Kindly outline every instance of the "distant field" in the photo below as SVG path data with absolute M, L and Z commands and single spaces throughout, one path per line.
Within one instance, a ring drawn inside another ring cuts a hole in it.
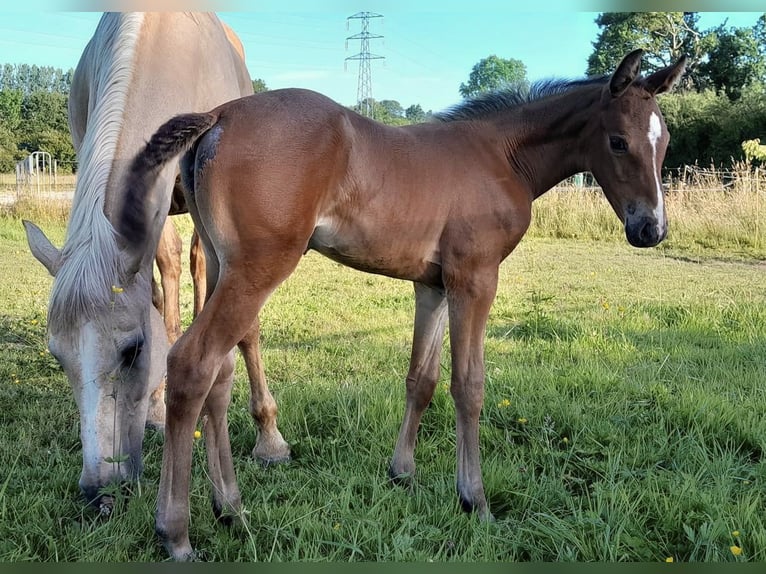
M 762 192 L 746 191 L 736 196 L 713 190 L 706 195 L 677 194 L 668 202 L 671 234 L 662 249 L 630 249 L 604 198 L 581 192 L 550 194 L 537 203 L 531 233 L 502 266 L 499 291 L 489 321 L 486 343 L 487 383 L 481 430 L 484 482 L 497 523 L 486 525 L 460 511 L 455 491 L 454 409 L 448 392 L 449 362 L 446 344 L 442 378 L 418 436 L 416 487 L 411 491 L 389 485 L 385 473 L 402 416 L 414 301 L 410 284 L 349 270 L 310 252 L 293 275 L 273 296 L 262 314 L 263 355 L 271 387 L 280 407 L 279 425 L 296 454 L 293 463 L 264 469 L 249 459 L 255 432 L 247 410 L 247 378 L 239 362 L 229 425 L 248 526 L 228 529 L 213 524 L 202 444 L 196 444 L 191 501 L 191 541 L 209 560 L 572 561 L 766 561 L 766 384 L 766 257 Z M 152 531 L 162 440 L 149 432 L 145 442 L 145 475 L 129 499 L 118 495 L 115 516 L 104 522 L 83 509 L 76 484 L 81 466 L 77 411 L 65 377 L 45 348 L 45 317 L 51 280 L 27 249 L 17 212 L 0 218 L 0 466 L 0 561 L 158 561 L 166 558 Z M 65 233 L 59 215 L 35 211 L 59 246 Z M 185 321 L 191 320 L 191 295 L 188 279 L 182 296 Z M 188 244 L 190 222 L 178 219 Z

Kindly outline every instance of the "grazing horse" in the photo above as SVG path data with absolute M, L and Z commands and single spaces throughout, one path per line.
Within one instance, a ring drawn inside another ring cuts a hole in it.
M 629 243 L 640 248 L 654 246 L 666 237 L 667 226 L 660 172 L 669 136 L 654 96 L 670 89 L 684 71 L 684 59 L 647 77 L 638 76 L 642 51 L 627 54 L 611 76 L 568 82 L 546 82 L 527 93 L 500 92 L 469 101 L 442 114 L 435 122 L 401 127 L 380 125 L 314 92 L 294 89 L 274 91 L 234 100 L 207 113 L 178 115 L 161 127 L 134 161 L 117 228 L 138 263 L 152 241 L 151 224 L 165 203 L 153 183 L 168 161 L 185 151 L 180 164 L 189 207 L 206 251 L 209 284 L 205 306 L 168 354 L 166 431 L 155 527 L 171 556 L 180 560 L 194 557 L 189 540 L 189 489 L 193 431 L 203 407 L 207 414 L 205 437 L 215 515 L 229 518 L 241 508 L 226 422 L 234 365 L 233 350 L 240 340 L 258 335 L 258 313 L 271 293 L 294 270 L 303 254 L 311 248 L 349 267 L 414 282 L 416 305 L 412 354 L 406 382 L 406 408 L 388 473 L 395 479 L 413 476 L 416 435 L 423 411 L 430 402 L 439 374 L 441 348 L 447 322 L 451 347 L 451 393 L 456 407 L 457 491 L 463 507 L 491 520 L 481 477 L 479 447 L 479 419 L 484 393 L 483 343 L 488 314 L 496 293 L 499 266 L 519 242 L 530 224 L 532 201 L 565 178 L 583 170 L 592 172 L 623 225 Z
M 79 485 L 88 502 L 108 513 L 111 501 L 99 491 L 110 482 L 138 477 L 142 469 L 142 444 L 146 421 L 164 427 L 165 406 L 161 383 L 165 375 L 168 340 L 179 336 L 177 271 L 165 286 L 164 314 L 175 313 L 166 328 L 152 302 L 153 259 L 159 242 L 159 256 L 180 257 L 177 234 L 166 214 L 171 210 L 171 194 L 178 172 L 177 162 L 169 162 L 153 181 L 153 195 L 162 198 L 156 220 L 147 223 L 150 238 L 146 253 L 125 252 L 113 227 L 126 188 L 126 174 L 131 160 L 165 120 L 179 113 L 205 110 L 252 92 L 252 84 L 245 65 L 240 40 L 211 13 L 154 13 L 106 13 L 101 19 L 76 68 L 70 98 L 70 127 L 77 150 L 80 170 L 63 249 L 56 248 L 35 225 L 25 222 L 30 250 L 54 277 L 48 309 L 48 345 L 69 379 L 79 411 L 83 461 Z M 159 265 L 165 282 L 168 268 Z M 277 409 L 265 402 L 273 417 Z M 181 204 L 173 212 L 185 210 Z

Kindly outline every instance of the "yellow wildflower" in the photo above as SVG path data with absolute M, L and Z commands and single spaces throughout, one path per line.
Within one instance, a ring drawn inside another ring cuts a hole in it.
M 741 546 L 733 545 L 729 547 L 731 552 L 734 556 L 739 556 L 742 554 L 742 550 Z
M 732 536 L 736 538 L 740 537 L 740 531 L 736 530 L 735 529 L 732 533 Z
M 201 431 L 197 430 L 195 430 L 194 433 L 194 438 L 197 439 L 201 438 L 202 434 Z
M 341 526 L 340 523 L 336 522 L 333 526 L 333 529 L 337 531 L 338 530 L 339 530 Z
M 37 325 L 38 321 L 37 319 L 32 319 L 30 322 L 31 325 Z
M 122 293 L 124 290 L 123 288 L 115 285 L 112 285 L 111 289 L 113 293 L 118 294 Z
M 510 406 L 511 402 L 507 399 L 503 399 L 498 403 L 498 407 L 502 408 L 506 408 Z
M 667 557 L 665 559 L 666 564 L 667 563 L 672 563 L 674 562 L 674 558 L 671 556 Z
M 517 422 L 521 424 L 526 424 L 528 421 L 528 419 L 523 417 L 521 417 L 517 419 Z
M 609 302 L 607 301 L 603 301 L 601 304 L 602 308 L 605 310 L 609 310 L 610 306 Z

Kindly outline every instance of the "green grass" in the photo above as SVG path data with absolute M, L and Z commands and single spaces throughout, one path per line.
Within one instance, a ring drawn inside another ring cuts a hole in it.
M 412 490 L 389 485 L 386 472 L 403 410 L 413 311 L 411 284 L 349 270 L 310 252 L 293 276 L 274 294 L 262 314 L 263 355 L 272 390 L 280 407 L 279 424 L 296 457 L 292 463 L 265 468 L 249 459 L 255 429 L 246 408 L 249 396 L 243 364 L 239 360 L 230 417 L 233 450 L 248 525 L 226 528 L 214 523 L 201 441 L 195 444 L 191 501 L 191 538 L 205 559 L 220 561 L 432 560 L 439 561 L 665 561 L 766 561 L 766 463 L 766 311 L 765 266 L 736 247 L 698 250 L 678 243 L 673 249 L 634 250 L 617 233 L 603 238 L 553 239 L 539 231 L 527 237 L 501 268 L 501 279 L 486 338 L 487 383 L 481 430 L 483 478 L 496 523 L 487 525 L 460 511 L 455 490 L 454 408 L 448 390 L 449 358 L 445 343 L 442 379 L 420 430 L 416 458 L 418 473 Z M 147 432 L 144 477 L 128 497 L 118 494 L 115 515 L 105 521 L 83 508 L 76 483 L 81 466 L 77 411 L 65 377 L 45 349 L 45 316 L 50 279 L 28 252 L 19 220 L 0 217 L 0 554 L 0 561 L 155 561 L 167 558 L 152 530 L 161 455 L 161 437 Z M 184 318 L 190 320 L 191 294 L 187 279 L 184 294 Z M 57 245 L 63 239 L 63 225 L 48 224 Z M 743 549 L 738 558 L 729 549 L 736 544 Z

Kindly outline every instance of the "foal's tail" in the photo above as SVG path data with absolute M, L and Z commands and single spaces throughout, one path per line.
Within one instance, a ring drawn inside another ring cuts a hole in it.
M 150 197 L 150 193 L 161 171 L 167 163 L 192 146 L 197 139 L 214 125 L 218 119 L 218 113 L 209 112 L 177 115 L 158 128 L 146 145 L 133 160 L 128 172 L 123 203 L 118 211 L 116 219 L 116 230 L 139 260 L 150 246 L 146 244 L 155 219 L 168 214 L 159 212 L 158 204 L 164 204 L 163 198 Z

